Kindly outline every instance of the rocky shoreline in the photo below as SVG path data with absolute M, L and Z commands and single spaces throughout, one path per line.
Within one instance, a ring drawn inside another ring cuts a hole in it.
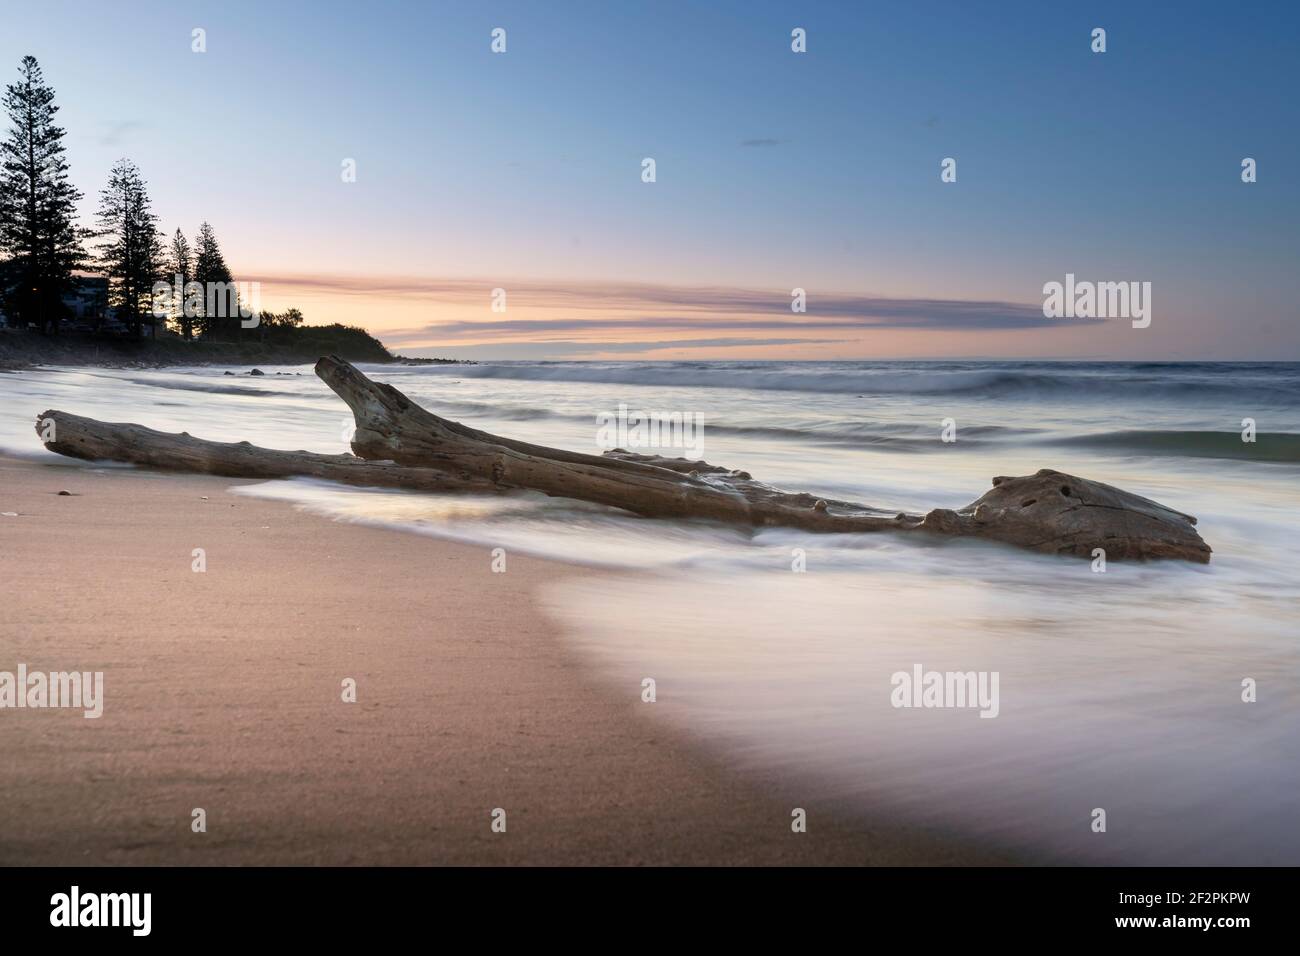
M 45 365 L 80 366 L 119 368 L 159 368 L 177 366 L 243 366 L 312 364 L 323 354 L 336 354 L 350 361 L 383 364 L 474 364 L 454 359 L 406 357 L 391 353 L 377 340 L 358 329 L 348 337 L 330 335 L 323 352 L 320 337 L 332 327 L 308 327 L 294 332 L 303 342 L 219 342 L 187 341 L 175 336 L 139 341 L 75 334 L 54 337 L 12 330 L 0 330 L 0 372 L 11 372 Z

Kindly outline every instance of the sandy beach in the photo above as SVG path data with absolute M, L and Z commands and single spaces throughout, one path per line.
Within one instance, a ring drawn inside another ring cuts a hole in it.
M 69 466 L 53 458 L 47 464 L 0 458 L 0 517 L 0 577 L 5 583 L 0 668 L 104 671 L 104 714 L 97 721 L 72 710 L 8 710 L 0 714 L 0 864 L 930 864 L 997 861 L 940 834 L 899 827 L 816 803 L 806 786 L 728 767 L 661 721 L 634 688 L 607 687 L 570 654 L 535 606 L 534 590 L 557 576 L 601 573 L 511 554 L 506 574 L 493 574 L 486 549 L 330 520 L 279 503 L 230 494 L 231 479 Z M 792 806 L 808 809 L 808 833 L 790 832 Z M 207 833 L 191 832 L 192 809 L 206 810 Z M 342 681 L 356 679 L 357 703 L 342 702 Z M 491 832 L 491 812 L 507 811 L 506 833 Z M 207 571 L 192 571 L 194 548 L 204 548 Z

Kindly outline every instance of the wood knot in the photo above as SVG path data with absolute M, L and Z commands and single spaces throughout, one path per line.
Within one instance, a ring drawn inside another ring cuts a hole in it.
M 822 499 L 818 499 L 813 506 L 813 510 L 817 512 L 826 512 L 828 508 L 828 503 Z

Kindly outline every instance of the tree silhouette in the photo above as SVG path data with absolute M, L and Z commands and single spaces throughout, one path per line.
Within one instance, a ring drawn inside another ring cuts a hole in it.
M 233 291 L 233 278 L 227 266 L 212 227 L 206 221 L 201 224 L 195 245 L 194 270 L 194 280 L 202 285 L 204 289 L 203 304 L 199 326 L 204 337 L 217 338 L 234 337 L 234 329 L 238 328 L 239 312 L 238 298 Z
M 179 227 L 175 232 L 168 246 L 167 270 L 167 281 L 172 284 L 170 311 L 173 320 L 187 341 L 193 338 L 196 314 L 193 308 L 186 309 L 187 287 L 193 279 L 192 255 L 190 245 Z
M 12 126 L 6 139 L 0 143 L 0 249 L 11 258 L 2 273 L 0 297 L 7 312 L 23 326 L 33 322 L 45 333 L 56 333 L 67 310 L 62 297 L 73 288 L 73 270 L 85 265 L 87 256 L 82 244 L 83 233 L 75 225 L 75 205 L 82 195 L 68 180 L 68 166 L 62 141 L 66 131 L 55 124 L 54 90 L 46 84 L 36 58 L 26 55 L 19 65 L 19 82 L 7 85 L 2 104 Z
M 123 158 L 112 167 L 108 184 L 102 192 L 99 213 L 100 237 L 105 240 L 99 249 L 99 266 L 109 281 L 109 304 L 117 309 L 133 336 L 138 338 L 143 324 L 148 324 L 156 337 L 156 325 L 153 313 L 153 284 L 162 276 L 163 248 L 156 217 L 152 212 L 145 182 L 135 164 Z

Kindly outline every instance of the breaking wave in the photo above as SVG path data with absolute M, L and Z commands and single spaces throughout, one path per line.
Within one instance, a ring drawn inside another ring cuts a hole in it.
M 469 366 L 431 366 L 407 371 L 403 374 L 452 376 L 462 379 L 492 379 L 702 388 L 720 388 L 868 395 L 928 395 L 1055 398 L 1083 402 L 1129 398 L 1179 398 L 1204 402 L 1250 397 L 1253 402 L 1294 403 L 1300 400 L 1300 366 L 1293 363 L 1192 363 L 1161 365 L 1154 363 L 1003 363 L 993 368 L 972 363 L 843 363 L 643 362 L 504 362 Z

